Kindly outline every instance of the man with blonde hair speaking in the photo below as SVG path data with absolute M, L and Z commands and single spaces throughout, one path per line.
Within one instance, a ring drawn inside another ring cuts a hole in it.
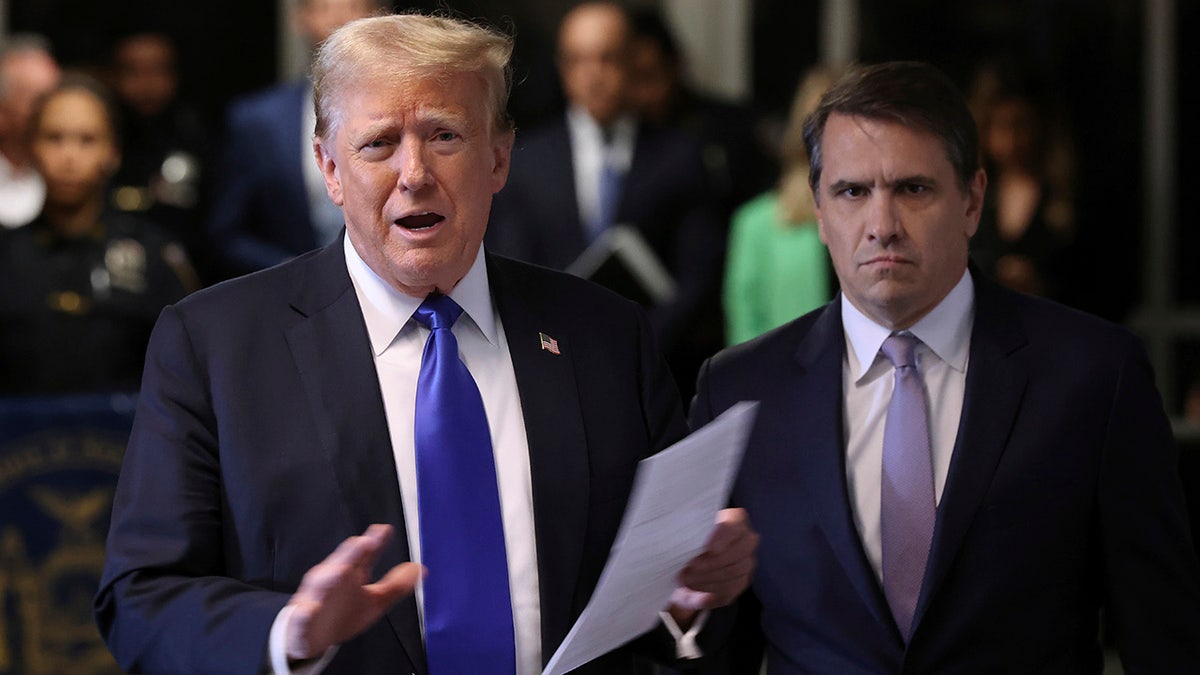
M 334 33 L 315 57 L 315 154 L 330 197 L 345 213 L 346 230 L 336 243 L 282 265 L 203 291 L 164 311 L 151 342 L 136 421 L 119 482 L 96 616 L 107 642 L 124 669 L 151 672 L 283 672 L 536 674 L 558 646 L 594 589 L 620 520 L 638 462 L 684 433 L 677 393 L 639 308 L 585 281 L 488 254 L 481 246 L 492 197 L 506 182 L 514 136 L 505 108 L 511 40 L 468 22 L 414 15 L 359 19 Z M 704 552 L 681 574 L 681 584 L 702 593 L 694 607 L 669 607 L 676 630 L 694 628 L 695 610 L 727 604 L 747 586 L 757 540 L 741 511 L 725 511 Z M 578 673 L 635 673 L 634 651 L 673 658 L 675 646 L 665 627 L 590 663 Z

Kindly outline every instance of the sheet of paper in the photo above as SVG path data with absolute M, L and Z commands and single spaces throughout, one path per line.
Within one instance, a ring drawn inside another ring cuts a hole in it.
M 720 510 L 725 506 L 756 415 L 757 402 L 741 402 L 686 438 L 640 463 L 626 510 L 608 560 L 589 603 L 544 670 L 543 675 L 558 675 L 568 672 L 650 630 L 659 622 L 658 612 L 666 607 L 677 584 L 677 575 L 689 561 L 702 551 Z

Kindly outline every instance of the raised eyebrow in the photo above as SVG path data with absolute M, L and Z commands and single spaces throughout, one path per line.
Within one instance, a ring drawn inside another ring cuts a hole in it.
M 421 124 L 432 126 L 436 128 L 448 128 L 458 130 L 465 130 L 469 125 L 469 119 L 467 116 L 448 110 L 427 109 L 420 112 L 418 117 Z
M 834 182 L 829 185 L 828 190 L 833 194 L 839 193 L 849 188 L 864 188 L 869 185 L 865 182 L 841 179 Z
M 395 124 L 389 120 L 380 120 L 379 122 L 366 126 L 351 140 L 355 146 L 359 146 L 377 139 L 388 135 L 395 128 Z
M 890 189 L 912 185 L 920 185 L 932 187 L 937 187 L 938 183 L 936 178 L 922 174 L 915 174 L 917 175 L 908 176 L 889 181 L 887 185 Z

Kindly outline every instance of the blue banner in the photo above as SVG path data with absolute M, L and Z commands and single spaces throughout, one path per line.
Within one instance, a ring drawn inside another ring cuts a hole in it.
M 16 399 L 0 399 L 0 610 L 0 674 L 120 673 L 102 642 L 92 620 L 91 603 L 99 582 L 114 488 L 133 419 L 135 396 L 128 394 Z

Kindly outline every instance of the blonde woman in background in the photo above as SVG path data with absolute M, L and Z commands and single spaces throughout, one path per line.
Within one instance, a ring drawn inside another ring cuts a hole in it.
M 831 298 L 831 275 L 827 251 L 819 238 L 809 180 L 808 160 L 802 137 L 803 121 L 835 78 L 827 69 L 813 68 L 803 78 L 794 98 L 781 146 L 783 170 L 777 189 L 762 194 L 739 207 L 732 218 L 722 299 L 726 318 L 726 339 L 729 345 L 746 341 L 824 304 Z

